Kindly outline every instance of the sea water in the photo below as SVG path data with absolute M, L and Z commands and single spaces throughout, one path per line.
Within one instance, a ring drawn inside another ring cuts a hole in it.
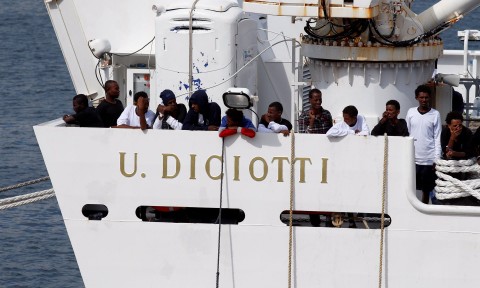
M 48 175 L 31 126 L 71 113 L 71 100 L 75 92 L 46 10 L 42 0 L 23 0 L 21 1 L 0 1 L 0 180 L 1 187 Z M 37 203 L 0 211 L 0 287 L 84 287 L 55 197 Z M 0 198 L 51 188 L 51 183 L 47 181 L 41 184 L 14 191 L 1 193 Z
M 48 175 L 31 126 L 71 113 L 71 100 L 75 92 L 46 10 L 42 0 L 32 0 L 12 1 L 2 0 L 0 6 L 0 96 L 2 101 L 0 108 L 0 187 Z M 84 287 L 58 206 L 54 197 L 37 203 L 6 210 L 0 210 L 0 287 Z M 460 30 L 480 28 L 473 26 L 480 21 L 480 10 L 477 10 L 458 23 L 454 27 L 443 34 L 446 49 L 463 49 L 463 42 L 459 41 L 455 33 Z M 0 198 L 51 188 L 51 183 L 47 181 L 40 184 L 14 191 L 1 193 Z M 414 6 L 414 11 L 423 11 L 436 1 L 431 0 L 423 1 L 417 0 Z M 471 43 L 471 49 L 480 49 L 479 43 Z

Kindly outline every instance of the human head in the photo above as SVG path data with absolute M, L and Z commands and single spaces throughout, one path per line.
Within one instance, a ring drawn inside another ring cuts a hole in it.
M 352 105 L 349 105 L 344 108 L 342 112 L 343 112 L 343 118 L 345 123 L 351 127 L 355 125 L 357 121 L 357 119 L 358 111 L 356 107 Z
M 189 107 L 195 111 L 195 112 L 203 114 L 206 112 L 207 108 L 208 100 L 208 96 L 205 90 L 196 90 L 192 95 L 189 100 Z
M 277 122 L 281 121 L 281 116 L 283 112 L 283 107 L 281 103 L 279 102 L 273 102 L 269 105 L 268 109 L 267 114 L 271 121 L 273 121 Z
M 176 97 L 172 90 L 166 89 L 160 93 L 160 98 L 162 99 L 163 105 L 167 106 L 168 105 L 175 105 L 176 103 Z
M 449 125 L 461 126 L 464 119 L 462 114 L 456 111 L 452 111 L 448 113 L 446 117 L 446 122 L 449 127 L 451 126 Z
M 88 99 L 86 95 L 82 94 L 79 94 L 73 97 L 73 110 L 76 112 L 74 113 L 78 113 L 82 111 L 88 107 Z
M 393 119 L 397 118 L 400 112 L 400 104 L 398 101 L 394 100 L 388 100 L 386 104 L 386 108 L 387 116 L 389 119 Z
M 452 111 L 448 113 L 446 117 L 446 122 L 448 127 L 452 132 L 455 131 L 462 130 L 463 115 L 460 113 L 456 111 Z
M 230 127 L 235 126 L 240 127 L 242 123 L 243 117 L 243 113 L 242 111 L 230 108 L 226 111 L 227 119 L 227 127 Z
M 134 94 L 133 104 L 136 105 L 139 99 L 140 98 L 144 98 L 146 101 L 146 105 L 145 110 L 148 110 L 149 102 L 149 98 L 147 93 L 143 91 L 140 91 Z
M 309 99 L 311 106 L 311 108 L 315 110 L 319 110 L 321 109 L 322 99 L 322 94 L 320 90 L 315 88 L 309 91 Z
M 417 87 L 415 91 L 415 99 L 418 100 L 419 104 L 419 108 L 420 107 L 424 109 L 428 109 L 430 107 L 430 103 L 431 91 L 429 87 L 425 85 L 421 85 Z
M 140 91 L 136 93 L 135 92 L 133 102 L 136 103 L 140 97 L 145 98 L 149 99 L 147 98 L 149 98 L 147 93 L 143 91 Z
M 117 82 L 113 80 L 109 80 L 105 82 L 105 86 L 104 86 L 106 97 L 110 97 L 114 99 L 118 98 L 120 93 L 119 86 Z

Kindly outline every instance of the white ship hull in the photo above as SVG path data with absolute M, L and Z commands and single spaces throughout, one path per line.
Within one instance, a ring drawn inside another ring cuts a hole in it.
M 215 284 L 218 237 L 218 225 L 207 224 L 143 222 L 135 215 L 135 209 L 141 205 L 219 208 L 220 180 L 210 179 L 220 174 L 219 158 L 210 158 L 210 166 L 206 168 L 210 156 L 222 156 L 222 142 L 215 133 L 102 129 L 60 128 L 51 123 L 34 127 L 36 132 L 85 284 L 89 287 L 153 287 L 159 285 L 171 287 L 209 286 Z M 259 135 L 253 140 L 235 136 L 225 141 L 225 175 L 223 183 L 223 207 L 243 209 L 246 219 L 237 225 L 223 225 L 220 239 L 220 287 L 279 287 L 287 283 L 289 227 L 280 221 L 282 211 L 289 210 L 290 192 L 290 170 L 286 159 L 282 170 L 274 157 L 290 158 L 291 139 L 275 135 Z M 414 185 L 413 144 L 411 138 L 390 137 L 388 141 L 386 211 L 391 218 L 391 224 L 385 231 L 383 278 L 387 287 L 470 287 L 479 281 L 476 265 L 480 251 L 480 231 L 476 222 L 480 211 L 474 207 L 434 206 L 423 204 L 416 198 Z M 295 135 L 295 158 L 304 159 L 304 175 L 300 159 L 295 163 L 294 209 L 309 211 L 341 211 L 381 214 L 384 141 L 384 137 L 350 137 L 332 141 L 321 135 Z M 326 286 L 331 287 L 371 287 L 378 283 L 380 244 L 380 229 L 351 229 L 320 227 L 293 227 L 293 277 L 296 287 Z M 81 214 L 84 204 L 102 204 L 108 207 L 108 215 L 100 221 L 90 221 Z M 120 157 L 125 152 L 124 172 L 133 174 L 135 152 L 137 156 L 137 173 L 130 177 L 123 176 Z M 179 158 L 178 176 L 167 179 L 176 172 L 174 157 L 164 155 L 175 155 Z M 77 153 L 72 147 L 95 147 Z M 238 176 L 231 172 L 236 170 L 234 156 L 238 156 Z M 194 167 L 190 155 L 196 155 Z M 257 178 L 266 177 L 260 182 L 251 178 Z

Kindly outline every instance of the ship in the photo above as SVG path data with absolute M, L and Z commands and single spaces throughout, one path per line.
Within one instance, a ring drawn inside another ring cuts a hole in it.
M 480 260 L 480 230 L 477 225 L 480 208 L 472 206 L 434 205 L 421 203 L 415 187 L 414 139 L 410 137 L 356 136 L 329 138 L 324 135 L 297 133 L 299 113 L 308 108 L 308 93 L 313 87 L 322 90 L 324 108 L 331 112 L 335 122 L 342 121 L 342 108 L 354 104 L 372 129 L 381 117 L 387 100 L 394 99 L 400 103 L 402 119 L 409 108 L 417 106 L 414 91 L 417 86 L 427 83 L 434 89 L 433 105 L 443 117 L 452 109 L 452 85 L 462 84 L 457 89 L 465 96 L 467 119 L 475 108 L 471 102 L 478 93 L 479 51 L 468 50 L 468 41 L 478 36 L 478 31 L 464 31 L 465 51 L 444 51 L 440 33 L 480 5 L 478 0 L 442 0 L 418 15 L 410 9 L 412 0 L 292 0 L 272 1 L 194 0 L 165 1 L 143 0 L 44 0 L 77 94 L 85 94 L 95 106 L 105 97 L 104 84 L 108 79 L 118 81 L 123 105 L 132 105 L 135 92 L 144 91 L 150 96 L 151 109 L 162 103 L 159 95 L 165 88 L 174 91 L 178 102 L 186 104 L 194 91 L 205 90 L 211 101 L 219 104 L 224 113 L 228 107 L 240 108 L 256 123 L 272 101 L 282 102 L 284 109 L 283 117 L 294 123 L 293 133 L 286 137 L 281 134 L 259 133 L 252 139 L 240 134 L 221 139 L 216 131 L 185 131 L 69 127 L 61 118 L 37 125 L 34 129 L 85 286 L 91 287 L 476 287 L 480 281 L 476 267 Z

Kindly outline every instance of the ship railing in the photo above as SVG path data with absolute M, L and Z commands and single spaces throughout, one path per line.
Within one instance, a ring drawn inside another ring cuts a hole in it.
M 461 78 L 459 84 L 464 86 L 466 92 L 465 99 L 465 118 L 466 126 L 469 127 L 471 123 L 469 122 L 480 122 L 480 79 L 476 78 Z M 470 101 L 471 97 L 475 98 L 473 102 Z M 472 91 L 472 86 L 474 87 L 473 92 Z

